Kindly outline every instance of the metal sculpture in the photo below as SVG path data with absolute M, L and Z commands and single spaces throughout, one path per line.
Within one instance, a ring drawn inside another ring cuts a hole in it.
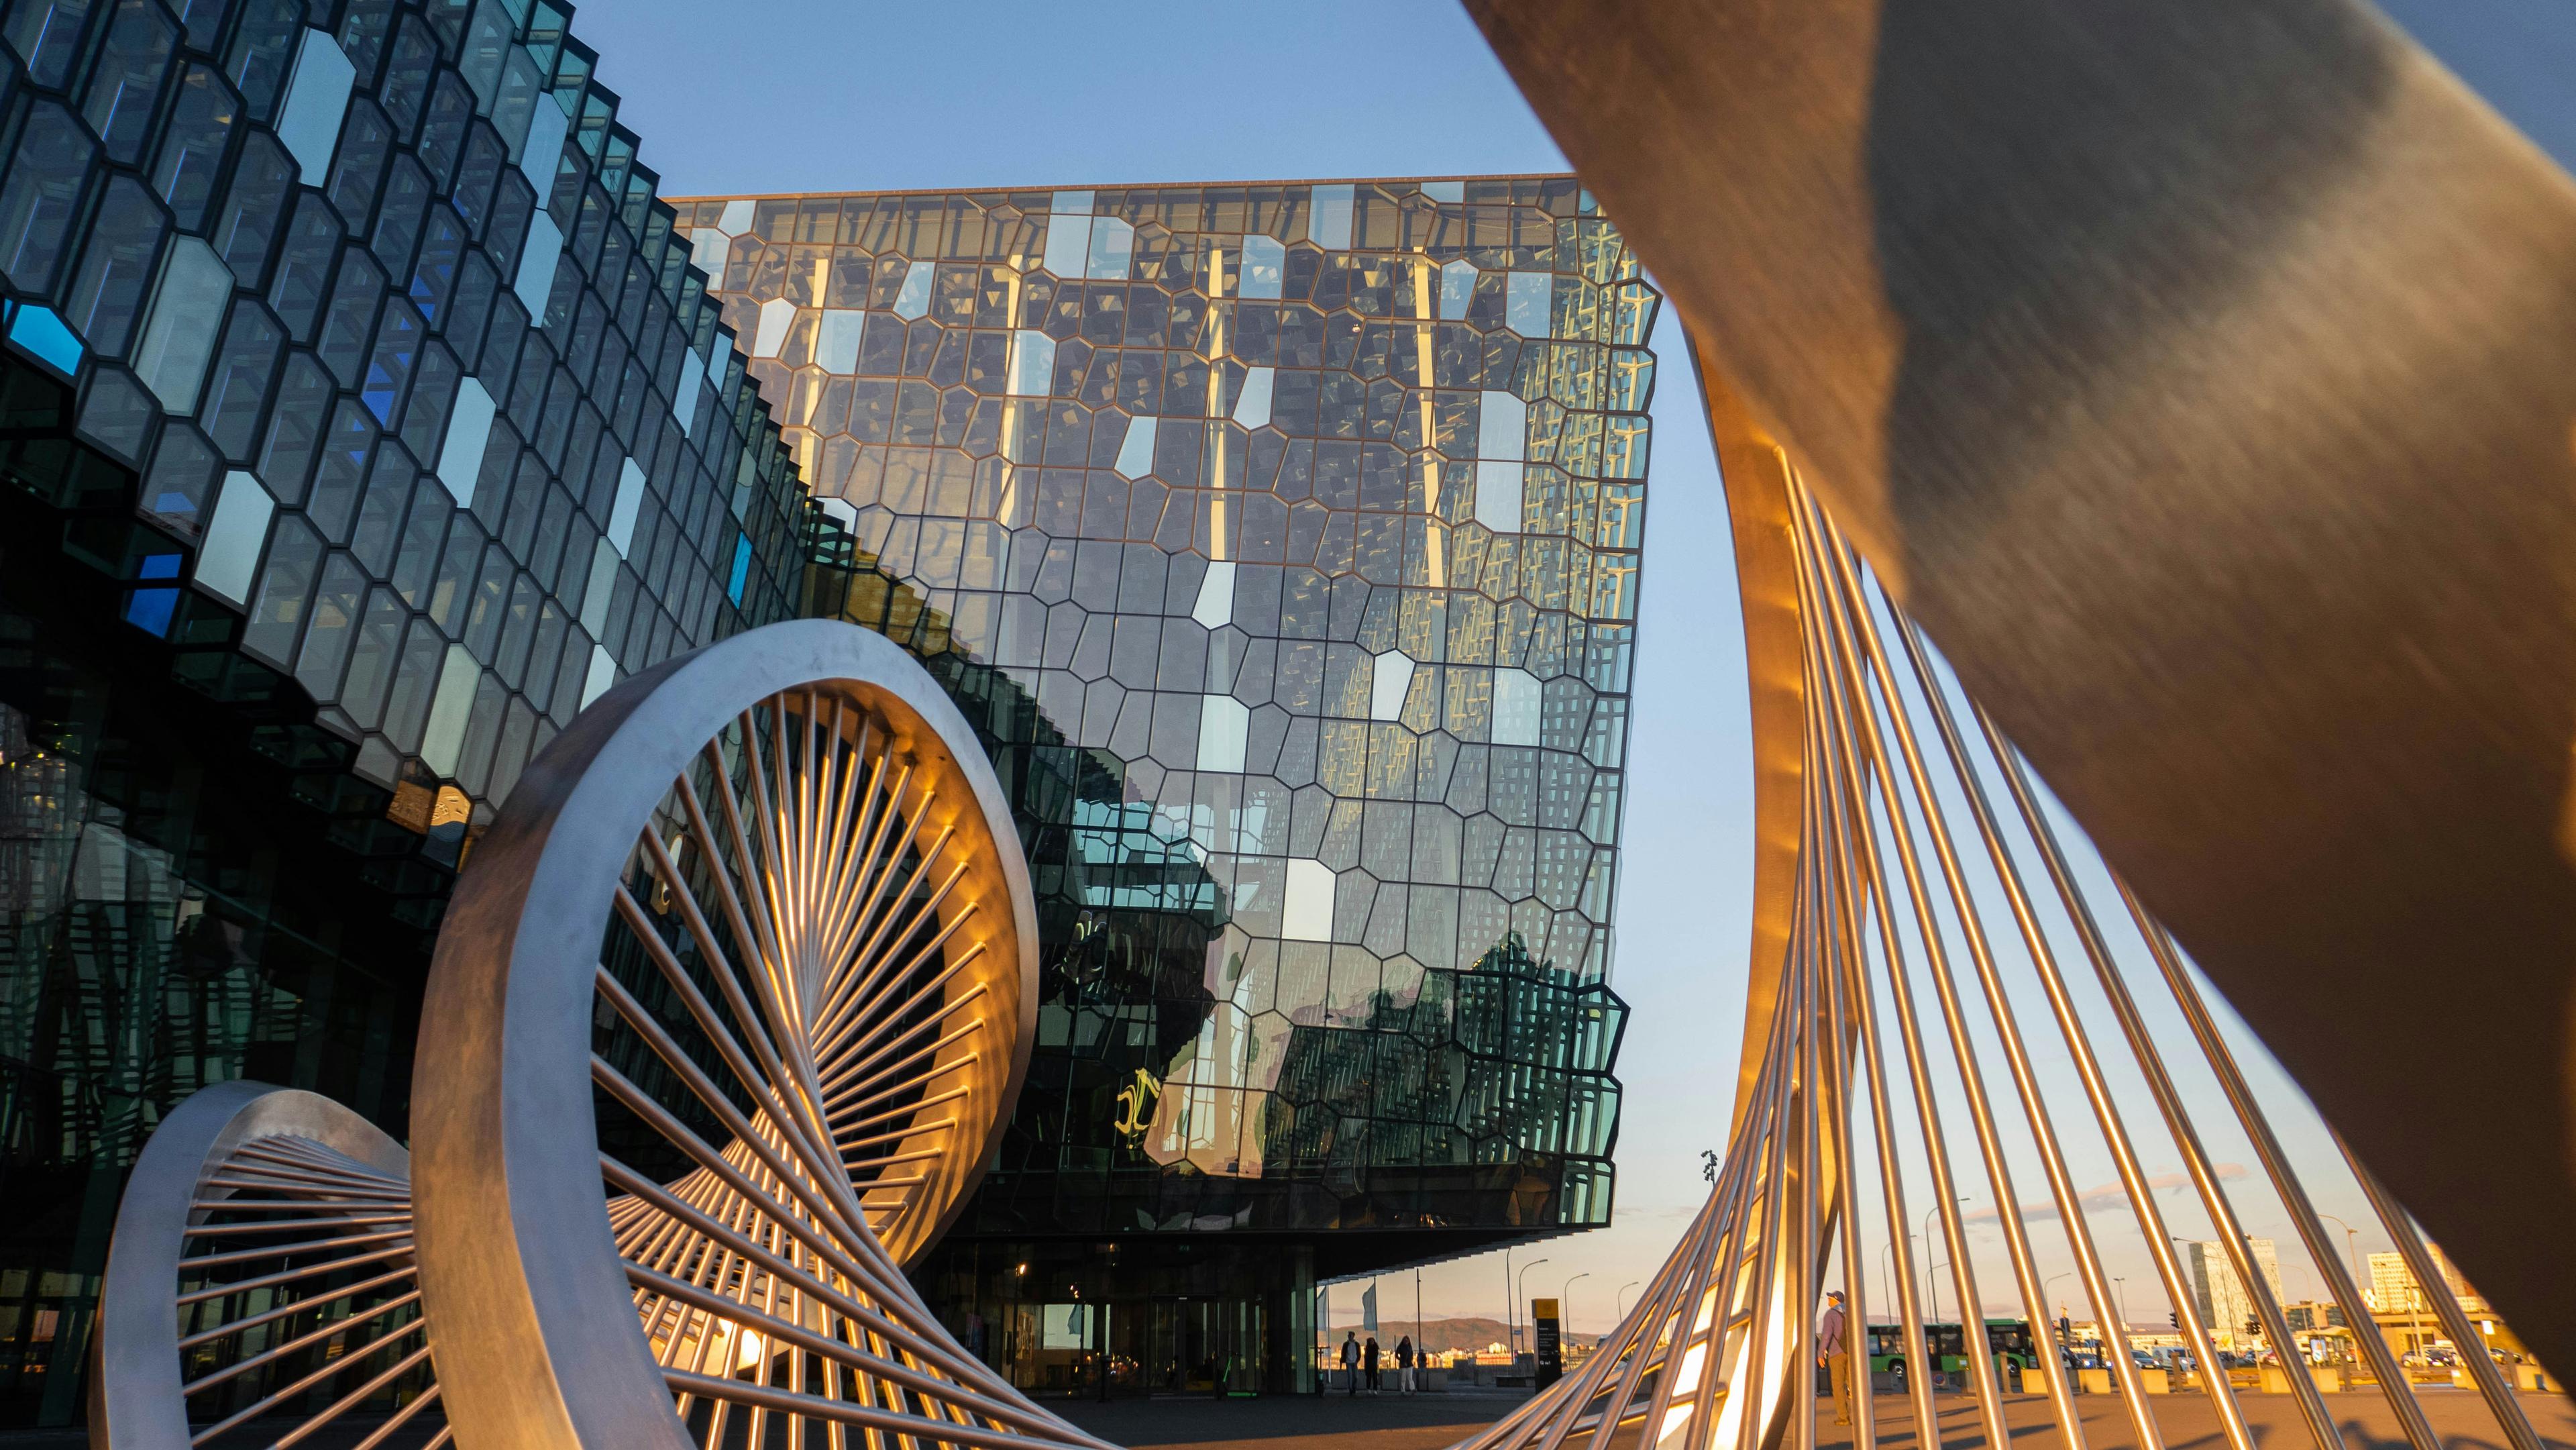
M 2576 366 L 2576 183 L 2360 0 L 2065 5 L 2057 0 L 1467 0 L 1499 58 L 1657 279 L 1733 403 L 1718 420 L 1726 462 L 1779 445 L 1978 699 L 2343 1134 L 2548 1359 L 2576 1368 L 2576 1242 L 2562 1228 L 2576 1193 L 2575 1053 L 2576 869 L 2568 770 L 2576 657 Z M 2440 1074 L 2474 1078 L 2513 1112 L 2465 1112 L 2352 1044 L 2397 1039 Z M 1759 744 L 1765 768 L 1795 750 L 1795 732 Z
M 139 1157 L 120 1206 L 102 1291 L 90 1410 L 90 1441 L 99 1450 L 172 1450 L 217 1439 L 257 1419 L 279 1447 L 295 1445 L 372 1402 L 394 1405 L 355 1442 L 360 1450 L 436 1450 L 450 1439 L 436 1405 L 415 1265 L 407 1154 L 403 1148 L 350 1110 L 313 1093 L 235 1081 L 202 1089 L 165 1117 Z
M 1675 1255 L 1582 1370 L 1461 1449 L 1816 1446 L 1818 1402 L 1808 1388 L 1820 1298 L 1841 1291 L 1856 1335 L 1874 1309 L 1892 1323 L 1912 1444 L 1939 1443 L 1929 1343 L 1913 1234 L 1917 1212 L 1963 1325 L 1983 1324 L 1990 1311 L 2043 1323 L 2046 1281 L 2072 1276 L 2103 1330 L 2104 1385 L 2120 1408 L 2115 1438 L 2152 1449 L 2168 1443 L 2118 1309 L 2104 1254 L 2120 1238 L 2151 1263 L 2193 1364 L 2214 1367 L 2229 1326 L 2206 1321 L 2157 1193 L 2183 1187 L 2211 1225 L 2271 1347 L 2298 1342 L 2248 1240 L 2175 1074 L 2206 1071 L 2345 1317 L 2392 1427 L 2418 1450 L 2442 1443 L 2314 1207 L 2309 1183 L 2253 1090 L 2179 949 L 2133 893 L 2069 847 L 2020 755 L 1959 686 L 1779 454 L 1738 459 L 1728 478 L 1750 622 L 1784 629 L 1801 662 L 1793 696 L 1801 747 L 1773 778 L 1792 789 L 1797 825 L 1768 863 L 1787 872 L 1777 977 L 1749 1029 L 1755 1050 L 1723 1172 Z M 2506 1444 L 2540 1450 L 2530 1416 L 2405 1213 L 2348 1151 L 2334 1170 L 2349 1173 L 2408 1263 Z M 2011 1420 L 2010 1390 L 2034 1393 L 2060 1445 L 2088 1443 L 2075 1385 L 2050 1351 L 2014 1386 L 1989 1355 L 1966 1352 L 1961 1369 L 1985 1444 L 2035 1427 Z M 2308 1369 L 2284 1349 L 2281 1382 L 2319 1450 L 2346 1444 Z M 1978 1217 L 2002 1236 L 2009 1283 L 1980 1282 L 1962 1199 L 1971 1184 L 2003 1207 Z M 2255 1437 L 2230 1376 L 2201 1369 L 2198 1389 L 2230 1450 L 2253 1450 Z M 2067 1166 L 2077 1140 L 2105 1151 L 2118 1176 L 2112 1192 L 2082 1190 Z M 1865 1389 L 1850 1399 L 1855 1446 L 1879 1444 L 1878 1405 Z M 2036 1063 L 2063 1050 L 2079 1094 L 2052 1102 Z M 2150 992 L 2187 1027 L 2184 1043 L 2161 1042 L 2141 1004 Z M 2150 1180 L 2140 1145 L 2181 1158 L 2184 1184 Z M 2022 1204 L 2015 1167 L 2037 1161 L 2047 1202 Z M 1894 1303 L 1876 1304 L 1866 1266 L 1884 1254 Z M 2144 1104 L 2122 1102 L 2113 1073 L 2144 1081 Z M 2116 1030 L 2100 1042 L 2087 1012 Z
M 121 1207 L 104 1314 L 92 1440 L 104 1450 L 169 1450 L 250 1424 L 290 1446 L 402 1384 L 412 1389 L 361 1445 L 446 1444 L 451 1413 L 484 1443 L 527 1444 L 543 1428 L 681 1442 L 818 1423 L 838 1445 L 852 1428 L 952 1434 L 958 1443 L 1095 1443 L 1033 1406 L 950 1342 L 901 1275 L 970 1194 L 1013 1101 L 1034 1033 L 1035 914 L 1010 814 L 972 733 L 923 669 L 880 636 L 835 622 L 778 625 L 684 657 L 612 691 L 542 756 L 472 863 L 440 942 L 415 1098 L 428 1229 L 415 1251 L 410 1156 L 348 1110 L 310 1093 L 228 1083 L 194 1095 L 155 1133 Z M 423 1297 L 479 1331 L 440 1344 L 441 1367 L 470 1387 L 446 1401 L 430 1370 Z M 555 1415 L 528 1412 L 528 1385 L 567 1386 Z
M 773 624 L 642 673 L 604 695 L 537 759 L 477 851 L 446 916 L 428 988 L 413 1108 L 425 1304 L 438 1319 L 477 1326 L 439 1346 L 452 1420 L 466 1445 L 673 1447 L 727 1438 L 885 1431 L 971 1443 L 1090 1443 L 952 1344 L 900 1273 L 971 1192 L 1027 1065 L 1035 1011 L 1035 912 L 1008 805 L 970 729 L 926 671 L 885 638 L 835 621 Z

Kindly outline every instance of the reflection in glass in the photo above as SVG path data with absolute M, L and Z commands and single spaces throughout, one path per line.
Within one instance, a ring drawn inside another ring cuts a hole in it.
M 230 301 L 233 284 L 232 272 L 203 240 L 182 236 L 172 246 L 151 304 L 150 316 L 135 354 L 135 372 L 166 409 L 179 413 L 192 413 Z

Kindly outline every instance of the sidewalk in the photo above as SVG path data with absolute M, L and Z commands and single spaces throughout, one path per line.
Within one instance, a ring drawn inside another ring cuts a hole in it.
M 1439 1450 L 1511 1412 L 1529 1399 L 1528 1391 L 1462 1390 L 1447 1393 L 1274 1396 L 1239 1399 L 1180 1398 L 1086 1402 L 1047 1401 L 1047 1406 L 1082 1428 L 1128 1450 L 1328 1450 Z

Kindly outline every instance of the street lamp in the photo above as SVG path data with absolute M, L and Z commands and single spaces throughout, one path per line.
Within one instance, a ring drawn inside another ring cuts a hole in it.
M 2057 1321 L 2063 1321 L 2064 1315 L 2056 1316 L 2054 1321 L 2048 1318 L 2046 1302 L 2049 1286 L 2062 1279 L 2075 1276 L 2071 1270 L 2049 1278 L 2043 1284 L 2041 1298 L 2043 1302 L 2038 1308 L 2043 1320 L 2050 1323 L 2052 1335 L 2061 1351 L 2061 1357 L 2067 1350 L 2065 1330 L 2058 1327 Z
M 2114 1277 L 2115 1296 L 2120 1317 L 2121 1338 L 2125 1340 L 2129 1327 L 2129 1318 L 2125 1309 L 2125 1278 Z
M 1937 1205 L 1926 1212 L 1923 1238 L 1926 1246 L 1926 1270 L 1932 1319 L 1937 1322 L 1937 1279 L 1933 1273 L 1933 1267 L 1929 1262 L 1930 1247 L 1932 1240 L 1931 1220 L 1944 1212 Z M 1970 1200 L 1974 1195 L 1958 1195 L 1953 1203 L 1964 1203 Z M 1962 1302 L 1963 1321 L 1964 1317 L 1964 1302 Z
M 1506 1280 L 1506 1310 L 1507 1338 L 1512 1352 L 1516 1355 L 1519 1342 L 1518 1322 L 1514 1298 L 1511 1259 L 1511 1248 L 1507 1245 L 1504 1252 L 1504 1265 Z
M 1546 1257 L 1521 1266 L 1516 1285 L 1515 1308 L 1519 1300 L 1519 1296 L 1525 1295 L 1526 1287 L 1526 1275 L 1529 1270 L 1549 1262 Z M 1519 1349 L 1519 1341 L 1516 1336 L 1513 1346 L 1516 1357 Z
M 1577 1274 L 1568 1279 L 1560 1291 L 1560 1323 L 1562 1330 L 1567 1336 L 1571 1337 L 1571 1315 L 1566 1306 L 1568 1302 L 1567 1297 L 1572 1283 L 1589 1275 L 1589 1270 Z
M 2319 1213 L 2318 1218 L 2334 1222 L 2346 1232 L 2348 1244 L 2348 1256 L 2351 1260 L 2357 1293 L 2367 1281 L 2357 1246 L 2357 1232 L 2347 1223 L 2335 1215 Z M 2362 1306 L 2348 1306 L 2348 1314 L 2354 1309 Z
M 1618 1305 L 1617 1314 L 1619 1321 L 1624 1322 L 1627 1310 L 1625 1296 L 1628 1290 L 1638 1287 L 1641 1281 L 1631 1281 L 1621 1287 L 1616 1301 Z

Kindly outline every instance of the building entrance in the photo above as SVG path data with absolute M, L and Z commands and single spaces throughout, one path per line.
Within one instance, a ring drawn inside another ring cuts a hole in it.
M 1014 1305 L 1005 1349 L 1011 1383 L 1026 1392 L 1080 1397 L 1150 1394 L 1213 1395 L 1261 1393 L 1268 1327 L 1266 1306 L 1254 1299 L 1171 1299 L 1118 1304 L 1066 1303 Z
M 1262 1388 L 1262 1367 L 1267 1339 L 1266 1305 L 1252 1299 L 1172 1299 L 1150 1303 L 1151 1340 L 1146 1361 L 1151 1387 L 1160 1393 L 1214 1395 L 1259 1393 Z

